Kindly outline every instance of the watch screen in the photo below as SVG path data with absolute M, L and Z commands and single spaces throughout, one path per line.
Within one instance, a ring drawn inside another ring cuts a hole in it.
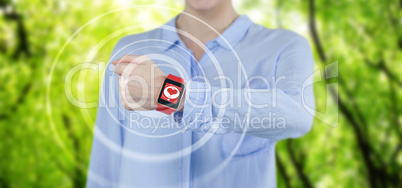
M 178 99 L 182 88 L 169 83 L 166 83 L 162 92 L 161 99 L 168 101 L 174 104 L 177 104 L 177 101 Z
M 168 79 L 166 79 L 162 87 L 162 90 L 160 94 L 158 99 L 158 103 L 176 109 L 178 106 L 180 102 L 182 95 L 182 90 L 184 86 L 184 84 Z

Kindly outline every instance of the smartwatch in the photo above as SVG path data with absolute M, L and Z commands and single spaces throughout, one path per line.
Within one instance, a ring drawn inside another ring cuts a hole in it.
M 182 78 L 169 74 L 162 85 L 160 91 L 160 93 L 157 99 L 157 103 L 158 105 L 156 110 L 164 113 L 168 115 L 171 115 L 179 106 L 185 87 L 184 81 Z

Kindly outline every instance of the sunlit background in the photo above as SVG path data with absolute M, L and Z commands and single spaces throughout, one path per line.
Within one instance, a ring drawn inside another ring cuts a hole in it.
M 96 1 L 80 0 L 71 1 L 63 0 L 0 0 L 0 187 L 84 187 L 89 159 L 95 119 L 99 88 L 104 70 L 103 65 L 108 59 L 114 44 L 123 36 L 143 32 L 166 22 L 179 13 L 184 4 L 183 0 L 171 1 L 143 0 Z M 237 0 L 233 2 L 238 13 L 246 14 L 255 22 L 270 28 L 279 28 L 292 30 L 306 37 L 309 41 L 315 56 L 317 74 L 315 76 L 315 92 L 319 114 L 310 133 L 301 138 L 281 141 L 277 145 L 277 187 L 395 187 L 402 185 L 402 13 L 402 2 L 395 0 L 374 1 L 324 0 Z M 65 85 L 66 76 L 71 69 L 85 62 L 90 62 L 97 66 L 80 71 L 72 77 L 71 85 Z M 78 101 L 67 100 L 66 91 L 71 93 Z M 87 108 L 77 108 L 76 102 L 88 104 Z M 332 65 L 326 76 L 324 69 Z

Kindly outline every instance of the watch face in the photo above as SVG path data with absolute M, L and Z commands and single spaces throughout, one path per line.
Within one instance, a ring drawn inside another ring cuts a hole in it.
M 182 90 L 184 86 L 184 84 L 168 79 L 166 79 L 162 87 L 162 90 L 158 98 L 158 103 L 169 107 L 172 108 L 177 109 L 179 105 L 182 95 Z

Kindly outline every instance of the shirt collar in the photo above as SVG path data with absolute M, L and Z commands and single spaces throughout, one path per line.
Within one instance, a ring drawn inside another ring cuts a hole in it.
M 178 45 L 178 44 L 180 40 L 179 36 L 177 32 L 176 24 L 176 20 L 178 16 L 175 16 L 175 17 L 163 25 L 162 24 L 161 30 L 162 28 L 161 39 L 161 46 L 165 47 L 166 49 L 166 50 L 171 48 L 173 46 Z
M 240 15 L 223 33 L 212 41 L 215 41 L 222 47 L 229 50 L 235 47 L 235 46 L 245 35 L 249 29 L 253 22 L 245 15 Z M 176 22 L 178 15 L 162 26 L 161 45 L 167 49 L 169 49 L 173 46 L 178 45 L 181 41 L 176 28 Z
M 222 34 L 215 39 L 218 44 L 227 49 L 230 50 L 235 47 L 238 42 L 245 36 L 253 22 L 245 15 L 240 15 Z

